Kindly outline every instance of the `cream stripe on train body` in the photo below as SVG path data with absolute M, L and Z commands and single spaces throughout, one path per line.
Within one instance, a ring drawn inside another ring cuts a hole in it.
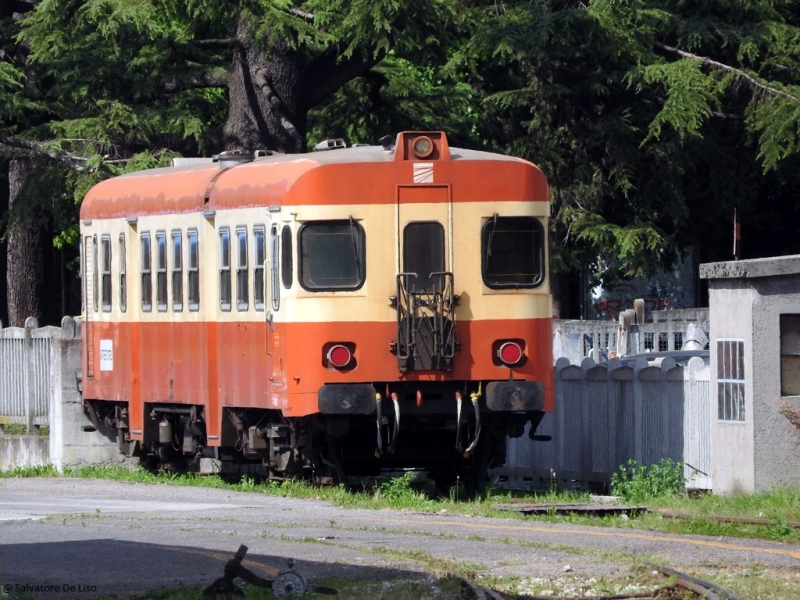
M 91 320 L 97 322 L 259 322 L 265 319 L 265 312 L 256 310 L 253 302 L 254 226 L 263 226 L 269 254 L 269 230 L 272 223 L 292 227 L 292 245 L 293 285 L 288 290 L 281 285 L 281 308 L 273 314 L 275 322 L 395 321 L 396 314 L 386 300 L 396 293 L 395 275 L 400 261 L 397 243 L 396 208 L 395 204 L 364 204 L 353 206 L 286 206 L 271 214 L 266 207 L 218 210 L 212 219 L 196 213 L 140 216 L 134 226 L 123 219 L 98 219 L 82 227 L 85 235 L 97 235 L 99 244 L 103 234 L 110 234 L 112 251 L 112 312 L 92 311 Z M 549 207 L 544 202 L 453 202 L 453 268 L 456 293 L 462 296 L 462 304 L 455 309 L 457 320 L 490 320 L 497 317 L 517 319 L 541 318 L 549 312 L 549 285 L 547 279 L 536 289 L 491 290 L 482 283 L 480 232 L 485 221 L 495 216 L 535 216 L 547 228 Z M 366 277 L 364 285 L 357 291 L 316 292 L 304 290 L 299 284 L 297 231 L 304 222 L 347 219 L 351 216 L 364 227 L 366 240 Z M 246 312 L 235 307 L 236 289 L 235 231 L 238 226 L 246 226 L 248 234 L 248 274 L 250 303 Z M 219 300 L 219 230 L 227 227 L 231 235 L 232 306 L 230 311 L 222 311 Z M 199 270 L 201 300 L 199 311 L 189 311 L 187 302 L 188 280 L 188 232 L 191 228 L 197 230 L 200 257 Z M 171 234 L 174 229 L 182 232 L 184 308 L 179 313 L 172 309 L 172 273 Z M 167 266 L 168 296 L 167 311 L 161 312 L 155 307 L 156 282 L 156 231 L 164 231 L 167 238 Z M 153 304 L 151 312 L 143 312 L 141 301 L 141 235 L 150 232 Z M 126 241 L 127 311 L 120 311 L 119 260 L 118 237 L 124 232 Z M 415 204 L 413 218 L 404 219 L 399 229 L 412 220 L 424 221 L 441 212 L 441 205 Z M 481 302 L 467 301 L 481 295 Z

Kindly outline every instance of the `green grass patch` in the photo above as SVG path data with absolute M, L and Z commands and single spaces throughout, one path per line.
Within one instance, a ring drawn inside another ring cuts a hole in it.
M 27 426 L 23 424 L 5 424 L 3 427 L 3 435 L 27 435 Z M 49 425 L 43 425 L 38 428 L 34 428 L 33 435 L 49 436 Z
M 800 530 L 791 526 L 791 522 L 800 521 L 800 487 L 778 487 L 767 492 L 734 496 L 701 495 L 689 496 L 676 490 L 677 480 L 682 481 L 682 465 L 665 463 L 659 468 L 642 469 L 629 464 L 627 479 L 617 484 L 616 491 L 625 490 L 626 500 L 647 506 L 651 510 L 636 516 L 616 516 L 596 517 L 581 515 L 560 515 L 552 511 L 548 514 L 533 517 L 495 509 L 494 504 L 512 504 L 516 501 L 547 503 L 588 501 L 588 495 L 571 491 L 551 491 L 539 494 L 492 490 L 483 496 L 461 501 L 454 492 L 448 497 L 436 497 L 428 482 L 410 471 L 397 478 L 364 480 L 358 488 L 339 486 L 319 487 L 299 480 L 259 482 L 250 477 L 243 477 L 233 483 L 215 475 L 200 475 L 189 473 L 153 472 L 140 468 L 131 469 L 122 465 L 88 466 L 66 471 L 63 476 L 72 477 L 215 488 L 243 492 L 262 493 L 275 496 L 326 501 L 343 508 L 390 509 L 445 514 L 466 514 L 485 517 L 495 517 L 653 530 L 675 533 L 762 539 L 800 544 Z M 41 477 L 59 477 L 52 465 L 17 469 L 0 473 L 0 478 Z M 713 518 L 717 516 L 770 519 L 773 523 L 766 525 L 718 522 Z M 657 510 L 694 515 L 701 518 L 692 520 L 665 518 Z

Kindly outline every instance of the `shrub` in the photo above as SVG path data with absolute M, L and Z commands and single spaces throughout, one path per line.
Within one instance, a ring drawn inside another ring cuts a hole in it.
M 612 493 L 632 502 L 642 502 L 658 498 L 677 496 L 683 489 L 686 482 L 683 463 L 677 463 L 670 459 L 662 459 L 659 463 L 645 467 L 632 460 L 630 460 L 612 475 L 611 482 Z

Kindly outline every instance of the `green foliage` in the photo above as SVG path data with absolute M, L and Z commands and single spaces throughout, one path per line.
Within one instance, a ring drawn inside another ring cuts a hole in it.
M 619 496 L 630 502 L 646 502 L 678 495 L 683 489 L 686 482 L 683 463 L 677 463 L 669 459 L 662 459 L 659 463 L 648 466 L 644 466 L 631 459 L 625 465 L 621 465 L 618 471 L 612 474 L 611 483 L 612 493 Z

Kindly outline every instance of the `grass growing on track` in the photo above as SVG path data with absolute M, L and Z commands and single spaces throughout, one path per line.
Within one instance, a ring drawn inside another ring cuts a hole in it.
M 117 465 L 100 465 L 68 470 L 61 476 L 52 466 L 33 467 L 0 472 L 0 478 L 29 477 L 69 477 L 217 488 L 235 491 L 263 493 L 276 496 L 327 501 L 337 506 L 349 508 L 388 508 L 432 513 L 469 515 L 655 530 L 674 533 L 764 539 L 800 544 L 800 530 L 789 524 L 800 520 L 800 487 L 778 487 L 766 492 L 733 496 L 719 496 L 710 494 L 695 496 L 672 492 L 658 496 L 649 496 L 641 503 L 654 511 L 658 509 L 700 516 L 698 520 L 681 520 L 666 518 L 656 512 L 646 512 L 634 517 L 591 517 L 576 515 L 563 516 L 552 513 L 536 517 L 523 517 L 516 513 L 497 510 L 493 505 L 521 499 L 532 502 L 576 502 L 588 500 L 588 496 L 569 491 L 565 492 L 553 491 L 546 494 L 529 494 L 491 490 L 484 496 L 466 500 L 452 489 L 450 497 L 434 497 L 430 488 L 417 481 L 414 473 L 408 473 L 395 479 L 365 481 L 359 489 L 342 486 L 320 487 L 301 481 L 268 481 L 262 483 L 246 476 L 233 484 L 215 476 L 161 472 L 155 473 L 140 468 L 132 469 Z M 712 516 L 724 516 L 771 519 L 775 523 L 768 525 L 716 522 Z

